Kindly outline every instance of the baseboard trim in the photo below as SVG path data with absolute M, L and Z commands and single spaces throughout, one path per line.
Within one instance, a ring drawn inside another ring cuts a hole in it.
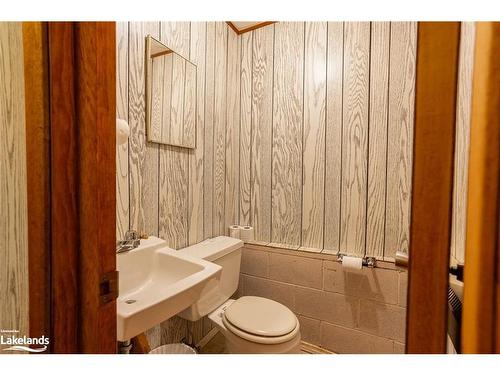
M 213 327 L 196 345 L 199 348 L 203 348 L 209 341 L 213 339 L 218 332 L 218 328 L 217 327 Z
M 312 344 L 302 341 L 301 344 L 301 351 L 302 351 L 309 354 L 336 354 L 333 352 L 328 350 Z

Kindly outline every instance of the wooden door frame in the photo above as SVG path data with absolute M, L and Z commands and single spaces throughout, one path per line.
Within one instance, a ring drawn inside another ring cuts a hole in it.
M 500 86 L 500 22 L 478 22 L 476 28 L 476 50 L 474 63 L 472 117 L 469 168 L 468 201 L 464 285 L 464 304 L 462 328 L 462 353 L 500 353 L 500 241 L 499 237 L 500 221 Z
M 446 353 L 447 313 L 448 309 L 447 298 L 451 229 L 455 131 L 457 78 L 460 35 L 460 22 L 419 22 L 418 28 L 413 165 L 413 183 L 412 187 L 409 270 L 406 346 L 406 353 Z
M 117 288 L 113 288 L 106 299 L 102 298 L 102 281 L 107 278 L 116 281 L 115 227 L 116 223 L 115 152 L 116 143 L 115 22 L 50 22 L 25 24 L 25 61 L 27 76 L 26 84 L 35 85 L 27 90 L 27 129 L 32 141 L 28 141 L 28 180 L 34 184 L 28 187 L 30 302 L 31 333 L 36 337 L 44 334 L 50 338 L 49 350 L 53 353 L 116 353 L 116 300 Z M 40 176 L 35 172 L 40 169 Z

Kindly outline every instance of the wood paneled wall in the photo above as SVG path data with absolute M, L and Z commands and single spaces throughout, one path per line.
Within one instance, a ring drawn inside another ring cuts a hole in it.
M 373 255 L 381 259 L 391 259 L 397 250 L 407 251 L 410 208 L 416 37 L 416 23 L 406 22 L 300 22 L 279 22 L 241 36 L 240 182 L 240 205 L 239 224 L 254 225 L 257 242 L 308 251 L 360 255 Z
M 0 290 L 0 328 L 7 330 L 19 330 L 18 337 L 29 334 L 28 328 L 29 324 L 28 305 L 29 300 L 28 285 L 28 273 L 27 188 L 26 149 L 24 70 L 22 23 L 12 23 L 0 22 L 0 213 Z
M 125 231 L 130 228 L 148 234 L 162 237 L 174 248 L 181 248 L 210 237 L 226 233 L 226 227 L 239 219 L 239 148 L 241 39 L 223 22 L 133 22 L 117 24 L 117 117 L 128 121 L 131 129 L 131 135 L 127 144 L 117 147 L 117 238 L 122 238 Z M 197 65 L 196 148 L 190 149 L 147 142 L 145 132 L 145 37 L 149 34 L 159 39 L 169 47 Z

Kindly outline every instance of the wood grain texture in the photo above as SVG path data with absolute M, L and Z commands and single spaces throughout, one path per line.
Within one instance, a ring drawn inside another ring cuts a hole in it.
M 470 354 L 500 353 L 500 331 L 499 327 L 500 287 L 499 275 L 500 271 L 499 246 L 500 206 L 500 88 L 498 84 L 500 77 L 500 24 L 496 22 L 477 22 L 476 29 L 474 67 L 473 73 L 472 112 L 470 135 L 470 145 L 467 222 L 464 283 L 465 281 L 462 329 L 462 353 Z
M 250 209 L 251 205 L 251 164 L 252 160 L 251 153 L 252 121 L 252 87 L 253 73 L 252 69 L 253 59 L 253 32 L 243 34 L 240 38 L 241 42 L 240 89 L 240 146 L 239 183 L 239 205 L 240 209 L 239 222 L 240 225 L 250 225 L 251 217 Z
M 370 24 L 365 22 L 346 22 L 345 26 L 344 43 L 344 65 L 343 102 L 342 163 L 341 214 L 341 227 L 340 248 L 343 253 L 361 256 L 365 255 L 366 215 L 367 185 L 368 127 L 369 79 L 369 62 Z
M 252 59 L 251 125 L 250 153 L 251 157 L 250 164 L 250 222 L 254 229 L 254 239 L 258 241 L 271 242 L 271 183 L 273 116 L 273 70 L 274 64 L 273 55 L 274 33 L 274 25 L 252 31 L 253 36 Z
M 161 105 L 159 111 L 161 114 L 161 131 L 160 138 L 163 143 L 167 143 L 171 142 L 171 127 L 172 115 L 171 111 L 172 101 L 172 79 L 162 79 L 161 98 L 162 96 Z M 171 55 L 166 55 L 163 57 L 153 59 L 155 60 L 159 59 L 163 60 L 163 77 L 167 76 L 171 78 L 173 77 L 173 54 Z
M 8 23 L 4 22 L 0 24 L 0 206 L 0 235 L 2 239 L 0 243 L 0 301 L 0 326 L 6 329 L 14 329 L 19 330 L 18 336 L 29 335 L 29 313 L 28 308 L 29 298 L 27 269 L 28 265 L 27 173 L 26 158 L 26 135 L 24 105 L 24 72 L 22 24 L 17 22 Z
M 214 90 L 215 86 L 215 22 L 207 22 L 206 49 L 206 71 L 205 94 L 205 122 L 204 155 L 203 159 L 204 165 L 204 237 L 209 238 L 213 236 L 214 230 L 213 218 L 214 202 L 214 192 L 213 188 L 214 176 L 214 106 L 215 94 Z
M 160 179 L 159 184 L 159 236 L 167 241 L 171 248 L 178 249 L 186 246 L 188 242 L 187 224 L 188 218 L 188 153 L 188 149 L 167 145 L 160 145 L 159 168 L 159 173 Z
M 149 140 L 163 140 L 162 136 L 163 134 L 163 126 L 162 122 L 163 118 L 163 98 L 164 82 L 172 82 L 165 77 L 165 61 L 171 61 L 172 55 L 164 55 L 151 60 L 148 64 L 151 68 L 151 77 L 149 78 L 151 83 L 151 93 L 150 113 L 148 114 L 150 123 L 148 130 L 149 134 L 147 134 Z
M 326 91 L 327 59 L 327 22 L 305 22 L 304 105 L 303 142 L 302 225 L 301 246 L 305 248 L 322 249 L 323 245 L 324 214 L 325 152 Z
M 456 105 L 457 68 L 460 26 L 458 22 L 421 22 L 418 26 L 418 58 L 416 62 L 415 117 L 413 180 L 413 193 L 411 197 L 411 222 L 408 299 L 406 334 L 406 352 L 410 354 L 446 354 L 448 302 L 447 297 L 449 274 L 449 261 L 453 175 L 453 161 Z M 416 25 L 395 26 L 391 24 L 391 50 L 398 51 L 404 50 L 417 35 L 410 36 L 415 30 Z M 393 57 L 391 52 L 391 76 L 395 65 L 399 70 L 412 65 Z M 408 96 L 410 92 L 402 90 L 401 96 Z M 411 60 L 410 53 L 400 54 Z M 404 124 L 407 118 L 403 117 L 399 122 Z M 403 41 L 395 41 L 396 37 L 401 37 Z M 391 104 L 391 93 L 388 98 Z M 403 103 L 409 100 L 402 98 Z
M 129 92 L 128 87 L 128 55 L 129 51 L 128 34 L 128 23 L 124 22 L 116 22 L 116 83 L 116 115 L 118 119 L 122 119 L 128 122 L 128 96 Z M 116 146 L 116 195 L 117 197 L 116 210 L 117 223 L 116 228 L 116 235 L 117 239 L 123 239 L 125 233 L 129 228 L 129 165 L 128 160 L 129 144 L 128 140 L 125 144 Z
M 385 229 L 385 212 L 387 168 L 387 132 L 388 110 L 389 68 L 390 22 L 371 22 L 370 85 L 368 163 L 368 187 L 367 210 L 366 249 L 366 255 L 374 256 L 378 259 L 383 259 L 384 253 Z
M 172 92 L 170 106 L 170 128 L 169 143 L 176 145 L 183 145 L 184 112 L 184 94 L 186 65 L 185 61 L 178 54 L 173 54 L 172 67 Z M 169 107 L 163 108 L 168 112 Z
M 416 50 L 417 24 L 413 22 L 392 22 L 391 27 L 389 106 L 388 134 L 387 145 L 387 189 L 386 212 L 385 243 L 384 258 L 389 260 L 394 257 L 396 251 L 408 252 L 409 236 L 412 182 L 413 129 L 415 93 Z
M 186 61 L 185 66 L 184 93 L 183 123 L 182 132 L 183 145 L 187 147 L 195 147 L 196 143 L 196 136 L 195 132 L 196 120 L 196 70 L 196 66 Z
M 337 253 L 340 249 L 341 182 L 342 170 L 342 150 L 343 86 L 344 26 L 343 22 L 328 22 L 327 74 L 327 89 L 326 96 L 327 100 L 326 109 L 326 132 L 325 167 L 326 171 L 325 182 L 325 206 L 324 210 L 325 214 L 324 223 L 324 253 Z
M 226 234 L 225 221 L 225 159 L 226 137 L 226 111 L 227 99 L 226 95 L 227 91 L 226 84 L 227 54 L 228 26 L 223 22 L 216 22 L 215 29 L 215 65 L 214 104 L 213 139 L 213 217 L 213 236 L 222 235 Z
M 272 174 L 272 223 L 271 242 L 293 245 L 300 245 L 302 192 L 302 134 L 303 112 L 303 75 L 304 53 L 304 23 L 283 22 L 275 24 L 275 47 L 273 101 Z
M 30 51 L 24 54 L 24 65 L 26 136 L 26 161 L 31 166 L 27 170 L 28 263 L 29 291 L 29 333 L 30 337 L 50 336 L 50 181 L 50 143 L 49 96 L 48 27 L 45 22 L 22 22 L 23 51 Z
M 472 82 L 474 59 L 475 33 L 475 26 L 474 22 L 461 22 L 461 29 L 457 97 L 457 108 L 455 150 L 454 176 L 453 207 L 451 251 L 452 257 L 458 262 L 463 263 L 465 260 L 465 242 L 467 202 L 468 164 L 469 154 L 470 130 L 472 98 Z
M 130 228 L 152 235 L 158 235 L 158 145 L 146 142 L 145 127 L 145 39 L 148 34 L 159 39 L 159 24 L 152 22 L 144 23 L 132 21 L 129 25 L 129 122 L 130 129 L 129 150 Z
M 240 151 L 239 145 L 240 139 L 240 77 L 241 51 L 240 44 L 242 39 L 230 30 L 227 33 L 227 69 L 226 88 L 227 96 L 226 117 L 227 129 L 226 127 L 225 164 L 225 217 L 224 234 L 228 236 L 228 226 L 239 223 L 239 173 Z
M 50 114 L 51 170 L 57 169 L 60 173 L 51 173 L 51 196 L 57 196 L 62 198 L 51 200 L 51 268 L 51 353 L 75 353 L 78 349 L 78 309 L 68 309 L 68 306 L 78 306 L 78 259 L 79 237 L 78 206 L 77 146 L 78 142 L 75 108 L 75 94 L 74 31 L 73 23 L 68 22 L 49 23 L 49 56 Z
M 161 41 L 168 47 L 186 59 L 189 59 L 190 55 L 190 30 L 191 26 L 190 22 L 161 22 L 161 34 L 162 36 Z
M 205 22 L 192 22 L 190 37 L 191 42 L 190 51 L 190 58 L 193 63 L 197 65 L 196 82 L 196 148 L 190 152 L 189 161 L 189 178 L 188 201 L 188 244 L 191 245 L 199 242 L 204 239 L 203 225 L 204 213 L 203 199 L 204 187 L 204 159 L 203 161 L 204 149 L 205 111 L 205 79 L 206 31 L 207 27 Z

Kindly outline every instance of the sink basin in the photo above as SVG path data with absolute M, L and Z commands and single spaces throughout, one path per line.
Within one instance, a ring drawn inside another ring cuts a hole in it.
M 125 253 L 117 254 L 117 268 L 119 272 L 119 296 L 117 300 L 117 341 L 125 341 L 170 318 L 190 306 L 197 301 L 205 285 L 210 281 L 220 277 L 221 267 L 213 263 L 184 254 L 168 247 L 164 240 L 154 237 L 150 237 L 146 240 L 141 240 L 140 247 Z

